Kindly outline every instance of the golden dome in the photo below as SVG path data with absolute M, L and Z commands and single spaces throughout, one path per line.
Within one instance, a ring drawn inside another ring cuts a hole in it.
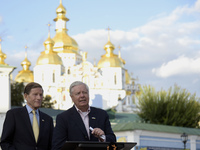
M 25 83 L 33 82 L 34 81 L 33 72 L 34 71 L 28 70 L 23 70 L 19 71 L 19 72 L 15 78 L 15 81 L 18 82 L 27 82 Z
M 4 61 L 6 58 L 7 57 L 5 53 L 2 52 L 1 45 L 1 41 L 2 41 L 0 37 L 0 64 L 5 65 L 7 65 Z
M 78 53 L 78 46 L 77 42 L 66 33 L 67 32 L 63 30 L 61 31 L 57 31 L 55 37 L 53 38 L 54 42 L 55 40 L 54 51 L 66 53 Z
M 31 65 L 31 63 L 27 58 L 26 56 L 23 62 L 22 60 L 21 66 L 22 66 L 24 70 L 28 70 Z
M 127 70 L 125 70 L 125 80 L 126 84 L 130 84 L 131 78 Z
M 15 81 L 19 82 L 23 82 L 27 83 L 32 82 L 34 81 L 33 72 L 30 70 L 29 69 L 30 65 L 31 67 L 31 63 L 27 58 L 27 51 L 25 54 L 25 58 L 21 63 L 22 68 L 23 66 L 23 70 L 19 71 L 16 77 L 15 76 Z M 24 47 L 27 48 L 27 47 L 28 46 Z
M 70 20 L 69 19 L 65 17 L 66 13 L 66 10 L 62 4 L 62 1 L 60 1 L 60 4 L 56 10 L 57 16 L 54 20 L 56 23 L 56 33 L 54 38 L 53 39 L 55 43 L 54 46 L 54 51 L 64 53 L 78 53 L 78 45 L 76 41 L 67 34 L 66 22 Z
M 114 54 L 113 51 L 115 48 L 115 47 L 110 41 L 110 40 L 106 43 L 108 44 L 105 44 L 104 48 L 106 52 L 106 54 L 102 55 L 100 60 L 97 65 L 98 67 L 98 68 L 113 67 L 124 67 L 124 65 L 121 60 L 118 56 L 119 55 Z
M 38 59 L 36 65 L 54 64 L 58 65 L 62 65 L 62 61 L 60 57 L 57 53 L 58 52 L 54 52 L 53 49 L 54 42 L 50 37 L 50 33 L 47 39 L 44 43 L 45 49 L 45 51 L 41 52 L 41 54 Z

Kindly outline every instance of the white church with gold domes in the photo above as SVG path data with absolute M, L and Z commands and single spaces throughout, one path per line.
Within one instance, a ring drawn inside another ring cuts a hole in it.
M 29 68 L 31 64 L 26 55 L 24 61 L 20 62 L 23 68 L 16 76 L 15 81 L 27 83 L 32 81 L 40 83 L 43 87 L 44 91 L 44 95 L 50 95 L 55 105 L 54 106 L 55 109 L 66 109 L 72 106 L 73 104 L 69 95 L 69 87 L 71 83 L 78 80 L 84 82 L 89 86 L 90 90 L 90 104 L 93 106 L 105 109 L 116 107 L 120 111 L 133 111 L 136 107 L 136 103 L 137 103 L 135 94 L 138 88 L 135 84 L 135 79 L 130 76 L 128 72 L 125 68 L 125 60 L 121 59 L 120 51 L 118 55 L 114 53 L 115 47 L 111 42 L 108 27 L 108 42 L 104 46 L 105 54 L 101 56 L 100 60 L 98 61 L 97 65 L 87 61 L 87 52 L 80 51 L 79 47 L 77 43 L 73 38 L 68 35 L 67 31 L 66 24 L 69 20 L 66 16 L 66 10 L 61 1 L 56 10 L 57 17 L 54 19 L 55 23 L 55 30 L 56 34 L 52 39 L 49 31 L 48 38 L 44 42 L 44 51 L 42 51 L 32 72 Z

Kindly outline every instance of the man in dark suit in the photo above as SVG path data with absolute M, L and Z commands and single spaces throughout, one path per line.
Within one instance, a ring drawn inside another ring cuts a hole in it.
M 79 81 L 75 81 L 70 85 L 70 89 L 69 90 L 71 98 L 74 103 L 74 106 L 67 110 L 57 116 L 56 121 L 56 125 L 54 129 L 52 145 L 52 150 L 60 150 L 66 141 L 89 141 L 110 142 L 116 142 L 116 137 L 112 130 L 108 115 L 106 111 L 98 108 L 92 107 L 89 106 L 89 90 L 88 86 L 84 83 Z M 91 126 L 93 129 L 89 129 Z
M 53 129 L 53 119 L 49 116 L 38 109 L 41 105 L 43 98 L 43 90 L 41 85 L 37 83 L 33 82 L 27 84 L 24 90 L 24 97 L 27 101 L 27 105 L 21 108 L 18 108 L 12 109 L 7 112 L 3 128 L 0 145 L 1 145 L 2 150 L 50 150 L 51 148 Z M 33 131 L 32 124 L 35 124 L 36 122 L 37 127 L 35 128 L 39 131 L 35 132 Z M 33 110 L 35 110 L 35 116 L 33 112 Z M 34 134 L 36 133 L 37 135 Z

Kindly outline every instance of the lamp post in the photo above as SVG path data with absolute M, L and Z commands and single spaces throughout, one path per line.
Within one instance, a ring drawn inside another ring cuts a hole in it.
M 186 149 L 186 144 L 188 139 L 188 135 L 185 133 L 184 132 L 181 136 L 181 139 L 184 144 L 184 150 Z

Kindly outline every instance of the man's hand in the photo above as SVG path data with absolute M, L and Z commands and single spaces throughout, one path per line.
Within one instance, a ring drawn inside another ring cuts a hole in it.
M 104 131 L 99 128 L 94 128 L 94 130 L 91 126 L 90 129 L 92 132 L 91 132 L 95 137 L 99 138 L 101 142 L 104 142 L 105 140 L 105 135 Z

